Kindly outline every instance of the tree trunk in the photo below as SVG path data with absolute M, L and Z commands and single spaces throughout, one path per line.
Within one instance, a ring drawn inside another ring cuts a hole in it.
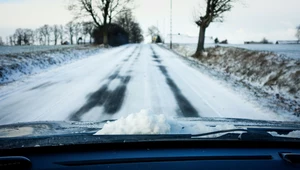
M 200 26 L 199 36 L 198 40 L 197 51 L 196 49 L 195 57 L 199 56 L 200 55 L 201 55 L 204 50 L 205 38 L 206 27 L 204 26 Z
M 107 26 L 108 28 L 107 24 L 104 25 L 103 38 L 103 43 L 105 47 L 108 46 L 108 30 Z

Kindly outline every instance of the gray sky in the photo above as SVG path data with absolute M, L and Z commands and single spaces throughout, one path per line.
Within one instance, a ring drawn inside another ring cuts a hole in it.
M 300 24 L 300 16 L 299 14 L 300 0 L 241 0 L 244 2 L 236 4 L 232 11 L 226 14 L 224 23 L 215 23 L 210 26 L 207 31 L 207 36 L 219 37 L 219 39 L 228 39 L 230 43 L 242 43 L 247 40 L 260 40 L 264 37 L 272 41 L 281 40 L 291 40 L 295 39 L 295 27 Z M 73 19 L 66 7 L 67 0 L 0 0 L 0 36 L 4 38 L 13 33 L 16 28 L 36 28 L 45 24 L 64 24 Z M 153 25 L 158 26 L 164 35 L 169 34 L 170 10 L 169 0 L 136 0 L 136 7 L 134 11 L 135 16 L 145 32 L 149 26 Z M 173 33 L 179 33 L 193 36 L 197 36 L 199 31 L 198 27 L 193 23 L 195 11 L 201 9 L 200 4 L 201 0 L 173 0 Z

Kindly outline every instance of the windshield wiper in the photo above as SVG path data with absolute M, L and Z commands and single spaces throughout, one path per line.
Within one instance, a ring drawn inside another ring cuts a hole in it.
M 249 140 L 254 141 L 252 140 L 259 141 L 269 141 L 280 140 L 278 141 L 287 140 L 295 140 L 299 141 L 300 139 L 300 138 L 296 138 L 282 137 L 274 136 L 267 132 L 277 132 L 278 134 L 282 134 L 286 135 L 290 133 L 291 132 L 298 130 L 299 129 L 282 129 L 262 128 L 249 128 L 247 129 L 235 129 L 223 130 L 206 133 L 199 134 L 195 134 L 191 135 L 191 138 L 194 138 L 207 137 L 211 135 L 216 135 L 221 134 L 219 135 L 221 136 L 214 138 L 217 139 L 231 139 L 242 140 L 246 141 Z M 232 132 L 242 132 L 240 133 L 230 133 Z M 220 135 L 222 134 L 224 134 L 224 135 Z
M 192 139 L 194 137 L 202 137 L 212 135 L 225 133 L 234 132 L 248 132 L 248 130 L 244 129 L 232 129 L 228 130 L 223 130 L 206 133 L 198 134 L 191 135 Z

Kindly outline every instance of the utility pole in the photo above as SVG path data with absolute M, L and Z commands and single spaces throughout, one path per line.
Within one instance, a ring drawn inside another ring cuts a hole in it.
M 172 49 L 172 0 L 170 0 L 170 49 Z

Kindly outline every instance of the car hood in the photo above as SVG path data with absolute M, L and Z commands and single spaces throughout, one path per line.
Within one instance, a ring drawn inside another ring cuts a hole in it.
M 50 136 L 59 135 L 85 134 L 94 134 L 100 131 L 107 122 L 113 122 L 116 120 L 107 120 L 100 122 L 76 122 L 58 121 L 36 122 L 20 123 L 5 125 L 0 125 L 0 138 L 18 138 Z M 239 128 L 267 128 L 288 129 L 292 129 L 299 130 L 300 126 L 298 122 L 267 121 L 255 120 L 242 119 L 220 118 L 182 118 L 177 120 L 181 125 L 194 124 L 199 124 L 203 126 L 212 127 L 226 125 L 230 125 Z M 176 131 L 172 134 L 181 134 L 179 131 L 177 132 Z

